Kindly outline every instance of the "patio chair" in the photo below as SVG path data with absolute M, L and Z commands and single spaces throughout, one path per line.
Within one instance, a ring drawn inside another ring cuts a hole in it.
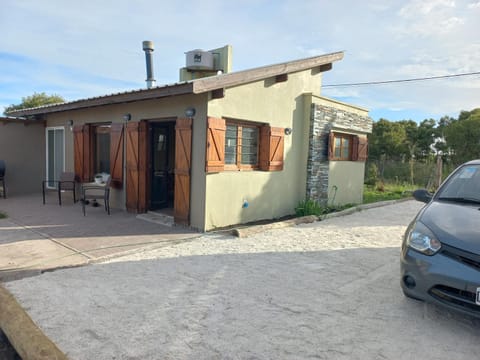
M 76 185 L 75 174 L 72 172 L 61 172 L 59 180 L 44 180 L 42 183 L 42 187 L 43 203 L 45 206 L 45 196 L 48 189 L 47 184 L 51 186 L 52 184 L 56 186 L 56 190 L 58 194 L 58 199 L 60 207 L 62 204 L 62 192 L 67 191 L 72 191 L 73 195 L 73 200 L 75 204 L 76 200 Z
M 97 200 L 103 200 L 104 204 L 105 211 L 110 215 L 110 207 L 109 200 L 111 179 L 109 175 L 106 182 L 102 184 L 98 184 L 90 183 L 82 185 L 82 194 L 81 198 L 83 215 L 86 216 L 86 205 L 92 201 L 95 205 Z
M 5 162 L 4 160 L 0 160 L 0 182 L 2 185 L 2 189 L 3 197 L 6 198 L 6 193 L 5 176 L 5 171 L 6 169 Z

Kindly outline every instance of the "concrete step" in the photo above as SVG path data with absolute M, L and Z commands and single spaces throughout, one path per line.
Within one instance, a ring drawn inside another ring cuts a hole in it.
M 174 220 L 173 216 L 167 215 L 162 213 L 151 211 L 148 212 L 143 214 L 138 214 L 135 218 L 139 219 L 166 226 L 170 226 L 170 227 L 174 226 Z

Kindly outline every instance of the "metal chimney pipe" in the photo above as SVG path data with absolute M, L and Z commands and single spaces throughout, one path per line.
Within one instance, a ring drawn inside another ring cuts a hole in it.
M 153 71 L 153 61 L 152 54 L 154 50 L 154 46 L 152 41 L 143 41 L 142 46 L 143 44 L 143 50 L 145 51 L 146 63 L 146 73 L 147 77 L 146 81 L 147 85 L 147 88 L 151 88 L 156 86 L 156 82 L 154 78 Z

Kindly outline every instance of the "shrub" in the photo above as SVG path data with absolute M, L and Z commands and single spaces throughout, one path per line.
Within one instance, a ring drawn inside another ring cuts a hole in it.
M 355 204 L 347 204 L 335 206 L 331 206 L 329 205 L 323 206 L 317 202 L 310 199 L 308 199 L 300 202 L 295 209 L 295 212 L 297 217 L 313 215 L 318 216 L 325 215 L 330 213 L 339 211 L 355 206 Z
M 299 203 L 295 209 L 296 216 L 301 217 L 299 216 L 304 216 L 313 215 L 320 216 L 323 212 L 323 207 L 317 202 L 313 200 L 309 199 L 300 202 Z
M 378 168 L 376 164 L 372 162 L 368 164 L 366 180 L 365 179 L 365 184 L 368 185 L 373 186 L 377 183 L 378 179 Z

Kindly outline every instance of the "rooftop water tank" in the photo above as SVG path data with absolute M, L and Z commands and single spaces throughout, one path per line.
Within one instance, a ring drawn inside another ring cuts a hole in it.
M 196 49 L 186 53 L 186 68 L 189 70 L 210 70 L 210 71 L 214 70 L 214 59 L 213 54 L 207 51 Z

